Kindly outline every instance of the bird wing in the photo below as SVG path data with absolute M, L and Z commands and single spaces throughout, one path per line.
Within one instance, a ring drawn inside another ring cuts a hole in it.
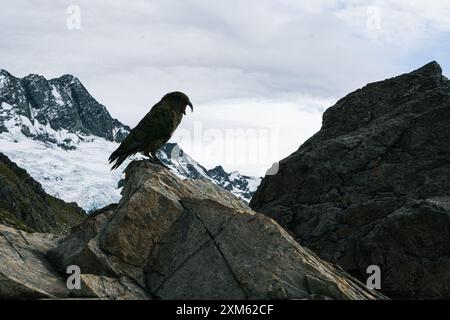
M 134 131 L 135 139 L 144 144 L 147 142 L 165 139 L 169 139 L 171 136 L 177 125 L 174 122 L 173 112 L 169 104 L 162 102 L 157 103 L 150 111 L 139 123 L 133 130 Z
M 154 106 L 138 124 L 136 127 L 131 130 L 129 134 L 122 142 L 117 151 L 116 155 L 123 154 L 132 155 L 141 150 L 144 145 L 148 142 L 164 139 L 169 139 L 174 130 L 173 121 L 170 115 L 171 110 L 169 106 L 162 102 L 160 102 Z

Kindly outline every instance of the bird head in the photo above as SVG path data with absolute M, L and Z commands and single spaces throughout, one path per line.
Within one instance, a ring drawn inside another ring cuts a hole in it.
M 177 92 L 172 92 L 165 95 L 162 99 L 164 101 L 169 101 L 174 104 L 174 107 L 179 109 L 183 114 L 186 114 L 186 107 L 189 106 L 193 113 L 193 106 L 188 96 L 182 92 L 176 91 Z

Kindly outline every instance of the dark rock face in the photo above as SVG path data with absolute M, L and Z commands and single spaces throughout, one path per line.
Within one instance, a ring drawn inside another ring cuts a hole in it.
M 280 169 L 276 175 L 265 177 L 250 204 L 253 209 L 274 218 L 291 232 L 301 244 L 311 249 L 324 259 L 337 264 L 355 276 L 365 279 L 367 266 L 374 264 L 380 266 L 382 273 L 382 291 L 392 298 L 450 298 L 450 81 L 442 75 L 442 70 L 435 61 L 416 71 L 380 82 L 370 84 L 346 96 L 325 112 L 321 130 L 306 142 L 293 154 L 280 162 Z
M 0 223 L 12 226 L 22 230 L 36 232 L 46 232 L 63 233 L 69 230 L 73 226 L 81 222 L 85 217 L 85 213 L 75 204 L 69 204 L 45 193 L 40 184 L 30 177 L 26 171 L 20 168 L 0 152 Z
M 48 125 L 54 131 L 68 130 L 66 132 L 84 136 L 92 135 L 119 142 L 123 140 L 131 128 L 122 124 L 117 120 L 112 118 L 106 108 L 94 99 L 78 79 L 70 75 L 65 75 L 59 78 L 48 80 L 41 76 L 32 74 L 21 79 L 13 76 L 4 70 L 0 70 L 0 109 L 4 109 L 4 112 L 0 112 L 0 121 L 3 125 L 0 131 L 6 131 L 5 121 L 17 122 L 25 135 L 44 141 L 56 143 L 62 147 L 71 145 L 62 141 L 57 141 L 48 130 L 41 129 Z M 9 108 L 1 107 L 4 103 Z

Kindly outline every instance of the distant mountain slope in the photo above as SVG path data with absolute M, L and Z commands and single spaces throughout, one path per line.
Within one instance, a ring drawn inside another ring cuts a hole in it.
M 0 101 L 2 105 L 2 111 L 0 115 L 0 132 L 10 131 L 11 127 L 16 127 L 19 122 L 21 131 L 25 136 L 56 144 L 65 148 L 73 148 L 85 136 L 94 136 L 101 137 L 109 141 L 122 141 L 128 133 L 130 128 L 122 124 L 117 120 L 112 118 L 104 106 L 98 103 L 89 93 L 77 78 L 70 75 L 65 75 L 59 78 L 48 80 L 41 76 L 32 74 L 21 79 L 13 76 L 6 71 L 0 69 Z
M 81 222 L 85 215 L 83 211 L 75 204 L 69 204 L 45 193 L 40 184 L 33 179 L 27 172 L 8 159 L 4 154 L 0 153 L 0 223 L 9 225 L 26 231 L 37 232 L 51 232 L 62 233 L 66 231 L 71 227 Z
M 0 68 L 0 151 L 7 155 L 20 166 L 26 169 L 32 177 L 39 181 L 47 192 L 70 202 L 76 202 L 88 212 L 120 200 L 120 192 L 116 187 L 122 176 L 120 170 L 111 172 L 107 160 L 109 156 L 129 132 L 129 127 L 112 118 L 107 109 L 93 98 L 78 79 L 70 75 L 65 75 L 59 78 L 48 80 L 41 76 L 32 75 L 22 78 L 17 78 Z M 158 152 L 161 160 L 179 176 L 183 178 L 205 178 L 225 188 L 245 201 L 249 201 L 261 179 L 241 175 L 237 172 L 227 173 L 220 167 L 208 170 L 186 155 L 174 144 L 168 144 Z M 128 160 L 122 167 L 126 167 Z
M 208 170 L 191 158 L 176 144 L 172 143 L 168 143 L 159 151 L 158 155 L 162 162 L 166 165 L 176 174 L 181 177 L 194 179 L 201 178 L 207 179 L 229 191 L 245 201 L 249 201 L 256 190 L 261 181 L 261 178 L 242 175 L 236 171 L 229 173 L 224 170 L 220 165 L 210 170 Z

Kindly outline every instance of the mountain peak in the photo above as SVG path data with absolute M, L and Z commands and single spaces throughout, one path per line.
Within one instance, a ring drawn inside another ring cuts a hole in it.
M 83 85 L 75 76 L 68 74 L 49 80 L 39 74 L 30 74 L 21 79 L 10 76 L 4 69 L 1 74 L 8 75 L 0 78 L 1 95 L 0 101 L 10 105 L 13 109 L 0 121 L 12 120 L 7 122 L 14 127 L 19 127 L 22 133 L 35 139 L 55 143 L 60 147 L 72 149 L 86 136 L 96 136 L 111 141 L 121 142 L 129 131 L 129 127 L 112 118 L 106 108 L 94 99 Z M 27 117 L 30 121 L 22 121 Z
M 24 77 L 25 80 L 34 81 L 40 80 L 47 81 L 47 80 L 44 76 L 37 74 L 31 73 L 33 74 L 30 74 Z
M 368 84 L 362 88 L 355 91 L 342 98 L 333 106 L 326 110 L 323 116 L 323 123 L 322 128 L 329 129 L 320 131 L 321 135 L 329 135 L 329 137 L 334 137 L 345 134 L 384 119 L 388 119 L 387 115 L 400 107 L 405 99 L 412 101 L 420 101 L 430 93 L 448 95 L 450 91 L 449 81 L 442 74 L 442 69 L 436 61 L 432 61 L 417 70 L 384 80 Z
M 413 74 L 422 75 L 438 77 L 442 76 L 442 69 L 438 62 L 434 61 L 431 62 L 416 70 L 411 73 Z
M 65 74 L 60 77 L 51 80 L 57 80 L 61 81 L 65 83 L 74 83 L 81 84 L 81 81 L 76 77 L 70 74 Z
M 208 170 L 208 172 L 215 173 L 219 173 L 223 174 L 226 173 L 226 172 L 222 166 L 220 165 L 217 166 L 212 169 Z
M 11 76 L 11 75 L 7 70 L 3 69 L 0 68 L 0 74 L 3 75 L 7 76 Z

